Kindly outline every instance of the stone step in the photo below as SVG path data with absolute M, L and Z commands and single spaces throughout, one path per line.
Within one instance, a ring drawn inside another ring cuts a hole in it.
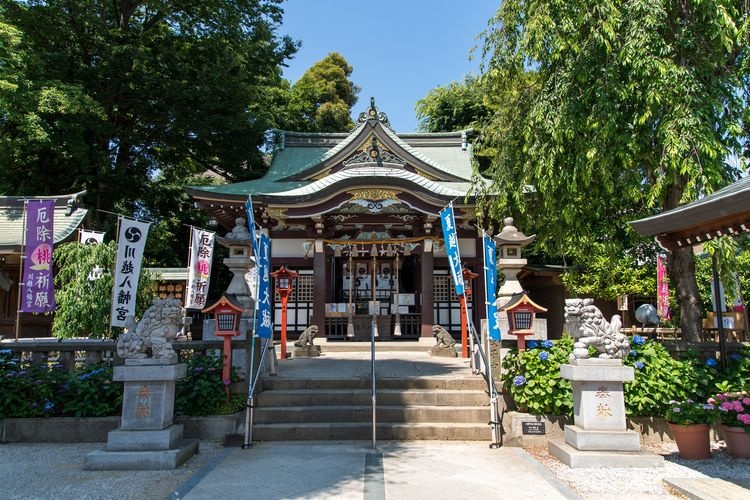
M 302 440 L 321 441 L 344 440 L 372 440 L 372 422 L 368 423 L 347 423 L 257 424 L 253 426 L 253 439 L 259 441 L 293 441 Z M 376 428 L 376 440 L 445 440 L 484 441 L 490 439 L 490 426 L 485 424 L 411 423 L 377 423 Z
M 355 389 L 330 389 L 308 390 L 270 390 L 261 392 L 256 400 L 259 407 L 325 406 L 359 405 L 363 406 L 371 403 L 371 391 Z M 394 389 L 380 389 L 376 394 L 378 404 L 386 405 L 427 406 L 483 406 L 488 404 L 487 395 L 482 391 L 415 389 L 402 390 Z
M 376 388 L 381 389 L 423 389 L 446 390 L 470 390 L 485 391 L 487 387 L 485 382 L 480 376 L 451 378 L 439 377 L 399 378 L 376 378 Z M 370 389 L 372 383 L 370 378 L 320 378 L 310 379 L 265 377 L 261 379 L 263 390 L 290 390 L 313 389 Z
M 352 423 L 363 422 L 371 422 L 372 416 L 372 405 L 343 406 L 334 406 L 256 407 L 254 418 L 254 422 L 259 424 L 294 423 L 334 423 L 347 422 Z M 384 423 L 435 423 L 485 424 L 490 420 L 489 406 L 413 406 L 377 405 L 377 421 Z

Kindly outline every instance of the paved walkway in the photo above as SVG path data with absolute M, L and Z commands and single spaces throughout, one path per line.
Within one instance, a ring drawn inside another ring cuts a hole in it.
M 497 498 L 532 498 L 549 499 L 580 498 L 575 493 L 557 480 L 523 450 L 516 448 L 489 449 L 486 443 L 420 442 L 391 442 L 378 444 L 373 451 L 370 443 L 355 442 L 321 443 L 317 442 L 267 442 L 254 445 L 251 449 L 228 448 L 177 489 L 175 497 L 189 499 L 233 499 L 332 498 L 348 500 L 414 499 Z

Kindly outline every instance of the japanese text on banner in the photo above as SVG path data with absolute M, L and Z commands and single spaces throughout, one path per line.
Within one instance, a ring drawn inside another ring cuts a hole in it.
M 214 245 L 215 233 L 192 227 L 192 244 L 190 254 L 190 264 L 188 282 L 188 296 L 186 306 L 189 309 L 202 309 L 205 307 L 211 273 L 213 251 Z
M 496 262 L 496 245 L 493 239 L 488 235 L 484 233 L 484 258 L 485 280 L 487 288 L 487 314 L 489 338 L 494 341 L 501 341 L 501 330 L 497 315 L 496 296 L 497 267 Z
M 29 200 L 26 205 L 25 259 L 23 268 L 22 297 L 20 311 L 32 313 L 47 313 L 55 310 L 55 301 L 52 274 L 52 256 L 54 240 L 54 200 Z
M 460 296 L 464 294 L 464 287 L 463 276 L 461 270 L 461 263 L 459 251 L 458 238 L 456 230 L 453 210 L 452 205 L 447 205 L 440 213 L 441 222 L 447 255 L 448 257 L 450 270 L 454 282 L 456 294 Z
M 657 257 L 657 315 L 663 319 L 670 319 L 669 290 L 665 258 L 661 255 Z
M 126 317 L 135 315 L 136 298 L 141 268 L 141 263 L 150 224 L 146 222 L 120 217 L 119 222 L 119 231 L 117 243 L 117 251 L 110 325 L 116 327 L 124 327 L 126 323 Z
M 259 272 L 258 307 L 256 320 L 258 325 L 256 330 L 258 338 L 271 338 L 273 333 L 272 328 L 272 302 L 270 298 L 270 238 L 264 234 L 260 234 L 260 249 L 258 261 Z

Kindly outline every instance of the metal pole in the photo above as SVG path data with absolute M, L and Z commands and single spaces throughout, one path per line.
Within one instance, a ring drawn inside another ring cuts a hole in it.
M 725 333 L 723 323 L 723 311 L 724 305 L 721 300 L 720 283 L 718 272 L 718 267 L 716 254 L 712 254 L 712 267 L 714 290 L 716 309 L 720 356 L 721 368 L 723 372 L 726 371 L 727 364 L 726 355 L 726 344 Z
M 485 303 L 485 314 L 488 324 L 487 347 L 487 370 L 488 384 L 490 393 L 491 421 L 490 420 L 492 441 L 489 446 L 493 449 L 501 447 L 500 440 L 500 435 L 498 427 L 500 425 L 498 408 L 497 395 L 495 389 L 492 371 L 492 352 L 489 334 L 489 302 L 487 299 L 490 295 L 487 289 L 487 272 L 488 270 L 485 256 L 483 267 L 484 271 Z M 487 236 L 482 230 L 483 239 Z M 483 248 L 486 244 L 483 240 Z
M 375 317 L 373 314 L 371 332 L 371 389 L 372 411 L 372 449 L 375 450 L 376 446 L 376 410 L 377 406 L 376 401 L 376 384 L 375 361 L 375 338 L 376 326 Z
M 400 310 L 400 298 L 399 289 L 400 291 L 399 274 L 400 257 L 398 249 L 396 252 L 395 259 L 396 264 L 395 273 L 395 285 L 396 289 L 395 291 L 396 319 L 396 323 L 394 327 L 394 337 L 398 337 L 402 335 L 401 329 Z
M 254 413 L 254 390 L 253 377 L 254 355 L 254 349 L 257 319 L 257 313 L 259 309 L 259 301 L 257 295 L 254 299 L 254 304 L 253 325 L 251 335 L 251 350 L 249 358 L 248 377 L 248 394 L 246 404 L 245 433 L 242 449 L 246 449 L 252 447 L 252 429 Z M 256 295 L 258 292 L 261 278 L 259 269 L 256 275 Z M 256 267 L 258 263 L 258 256 L 254 255 Z M 273 328 L 271 331 L 273 336 Z

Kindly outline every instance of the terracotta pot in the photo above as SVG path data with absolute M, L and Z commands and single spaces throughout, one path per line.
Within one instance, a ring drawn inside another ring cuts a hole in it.
M 695 424 L 687 425 L 668 423 L 671 429 L 681 458 L 694 460 L 710 458 L 710 447 L 709 426 L 706 424 Z
M 721 428 L 724 436 L 728 454 L 735 457 L 744 458 L 750 458 L 750 432 L 746 432 L 743 427 L 730 427 L 722 424 Z

